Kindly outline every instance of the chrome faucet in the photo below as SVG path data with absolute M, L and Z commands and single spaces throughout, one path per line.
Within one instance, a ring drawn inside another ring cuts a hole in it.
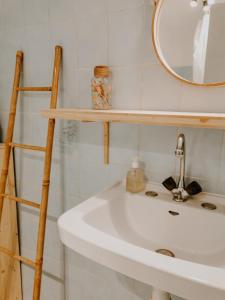
M 177 144 L 175 152 L 176 157 L 179 158 L 180 162 L 180 172 L 178 184 L 177 188 L 173 189 L 172 192 L 174 196 L 174 200 L 179 201 L 177 202 L 182 202 L 188 199 L 189 195 L 185 189 L 185 138 L 184 134 L 179 134 L 178 138 L 177 139 Z
M 180 173 L 178 183 L 177 185 L 175 181 L 172 177 L 167 178 L 163 183 L 164 187 L 165 187 L 170 191 L 172 192 L 173 196 L 173 200 L 177 201 L 178 202 L 182 202 L 186 201 L 189 197 L 197 194 L 203 191 L 200 185 L 195 181 L 191 182 L 186 188 L 185 183 L 185 138 L 184 134 L 179 134 L 178 138 L 177 139 L 177 144 L 175 152 L 176 157 L 179 158 L 180 162 Z

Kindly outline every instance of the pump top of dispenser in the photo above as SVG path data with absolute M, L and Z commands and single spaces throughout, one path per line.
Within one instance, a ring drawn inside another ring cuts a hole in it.
M 137 169 L 140 167 L 139 158 L 138 157 L 134 157 L 132 163 L 132 168 Z

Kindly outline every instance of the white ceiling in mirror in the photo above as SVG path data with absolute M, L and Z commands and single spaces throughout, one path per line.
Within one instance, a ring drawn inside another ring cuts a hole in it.
M 158 57 L 163 65 L 172 75 L 184 82 L 196 85 L 213 86 L 225 85 L 225 0 L 158 0 L 153 21 L 153 41 Z

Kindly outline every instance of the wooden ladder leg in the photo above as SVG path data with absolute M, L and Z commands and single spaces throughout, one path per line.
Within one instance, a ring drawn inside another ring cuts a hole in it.
M 10 110 L 8 123 L 8 127 L 6 136 L 4 153 L 2 170 L 0 180 L 0 224 L 1 224 L 1 220 L 3 207 L 4 197 L 2 196 L 1 195 L 5 194 L 5 192 L 7 180 L 9 168 L 11 150 L 11 146 L 10 144 L 12 141 L 14 130 L 14 129 L 16 114 L 18 95 L 18 89 L 20 82 L 21 73 L 23 57 L 23 53 L 20 51 L 18 51 L 16 57 L 16 63 L 14 79 L 12 97 L 11 96 Z
M 103 123 L 104 133 L 104 162 L 105 164 L 109 164 L 109 138 L 110 124 L 109 122 L 105 122 Z
M 49 189 L 51 169 L 51 162 L 53 145 L 55 124 L 55 119 L 49 119 L 48 126 L 47 142 L 46 147 L 46 152 L 44 166 L 44 171 L 42 187 L 42 198 L 40 210 L 40 214 L 39 223 L 36 256 L 36 265 L 34 282 L 33 295 L 33 300 L 40 300 L 41 283 L 42 271 L 43 262 L 44 244 L 45 238 L 46 224 L 48 201 Z M 59 74 L 61 62 L 62 54 L 62 49 L 60 46 L 56 46 L 55 51 L 55 56 L 52 87 L 51 101 L 50 108 L 56 108 L 58 95 L 58 90 Z

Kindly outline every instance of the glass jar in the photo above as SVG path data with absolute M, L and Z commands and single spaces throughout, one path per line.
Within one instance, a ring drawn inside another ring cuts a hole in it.
M 93 109 L 104 110 L 111 109 L 111 105 L 110 102 L 112 93 L 111 74 L 110 70 L 108 66 L 96 66 L 94 69 L 94 76 L 92 80 L 92 97 Z

